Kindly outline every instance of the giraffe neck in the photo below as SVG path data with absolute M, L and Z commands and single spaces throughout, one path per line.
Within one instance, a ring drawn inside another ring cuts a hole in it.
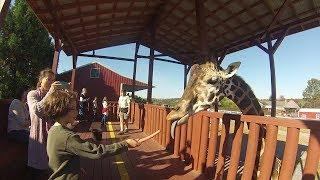
M 263 115 L 263 112 L 258 100 L 249 86 L 242 78 L 236 75 L 235 75 L 228 80 L 227 81 L 225 87 L 224 85 L 224 90 L 227 97 L 233 101 L 239 108 L 241 110 L 242 114 L 253 115 Z

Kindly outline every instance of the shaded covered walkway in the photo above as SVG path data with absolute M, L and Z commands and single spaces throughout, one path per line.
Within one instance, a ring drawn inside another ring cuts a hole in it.
M 150 140 L 137 148 L 131 149 L 127 152 L 117 156 L 97 160 L 81 159 L 81 166 L 84 170 L 81 179 L 86 180 L 103 180 L 126 179 L 205 179 L 203 176 L 192 170 L 192 165 L 186 165 L 177 157 L 168 152 L 154 140 Z M 123 135 L 115 135 L 119 128 L 119 124 L 114 122 L 102 127 L 103 133 L 103 139 L 101 143 L 105 144 L 109 144 L 113 142 L 117 142 L 129 138 L 140 138 L 146 136 L 140 129 L 134 128 L 132 124 L 128 133 Z M 98 126 L 99 122 L 92 123 L 81 123 L 77 130 L 82 139 L 88 139 L 93 142 L 92 136 L 90 131 L 90 127 Z

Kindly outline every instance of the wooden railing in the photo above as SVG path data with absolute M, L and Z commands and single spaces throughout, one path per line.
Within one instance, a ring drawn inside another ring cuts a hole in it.
M 259 179 L 270 179 L 276 155 L 276 150 L 283 152 L 283 156 L 277 158 L 282 159 L 279 170 L 279 179 L 292 179 L 293 173 L 296 167 L 298 147 L 301 146 L 301 141 L 299 145 L 299 136 L 303 133 L 308 135 L 306 144 L 307 157 L 300 178 L 307 179 L 314 179 L 317 174 L 318 165 L 320 154 L 320 120 L 305 120 L 246 115 L 234 115 L 215 112 L 200 112 L 190 118 L 187 124 L 177 127 L 174 140 L 170 138 L 170 124 L 166 119 L 166 115 L 169 113 L 170 109 L 164 107 L 148 104 L 142 104 L 132 103 L 131 114 L 131 118 L 134 125 L 142 129 L 146 134 L 150 134 L 159 129 L 161 133 L 155 137 L 155 141 L 167 149 L 172 151 L 174 155 L 187 162 L 192 163 L 194 170 L 205 174 L 208 178 L 219 179 L 251 179 L 257 175 L 257 166 L 259 166 Z M 259 161 L 256 161 L 257 157 L 259 134 L 261 129 L 260 127 L 265 127 L 266 130 L 264 152 Z M 280 141 L 278 137 L 280 134 L 285 137 L 281 142 L 285 144 L 284 148 L 277 145 Z

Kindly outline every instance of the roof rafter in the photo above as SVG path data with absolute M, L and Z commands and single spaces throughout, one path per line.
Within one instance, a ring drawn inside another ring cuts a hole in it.
M 57 15 L 56 11 L 50 11 L 51 17 L 52 15 L 53 20 L 58 27 L 57 27 L 61 33 L 65 38 L 69 45 L 71 46 L 73 52 L 78 53 L 78 51 L 76 47 L 68 36 L 65 32 L 65 31 L 60 22 L 61 22 L 58 16 Z M 48 9 L 54 8 L 53 7 L 53 6 L 51 2 L 51 0 L 44 0 L 44 3 L 47 8 Z

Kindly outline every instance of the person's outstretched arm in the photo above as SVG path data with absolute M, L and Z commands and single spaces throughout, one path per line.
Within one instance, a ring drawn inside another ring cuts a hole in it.
M 109 145 L 105 145 L 101 144 L 97 145 L 81 139 L 78 135 L 72 135 L 68 137 L 66 144 L 66 150 L 71 153 L 75 154 L 82 157 L 86 157 L 92 159 L 98 159 L 103 157 L 112 156 L 118 154 L 119 154 L 128 150 L 128 143 L 125 141 L 120 142 L 111 144 Z

